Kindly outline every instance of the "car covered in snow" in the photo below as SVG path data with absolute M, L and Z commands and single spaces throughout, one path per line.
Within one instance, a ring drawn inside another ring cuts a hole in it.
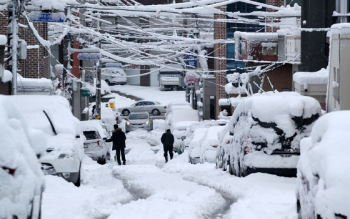
M 192 124 L 200 123 L 197 121 L 181 121 L 183 122 L 178 122 L 172 127 L 171 131 L 173 135 L 175 140 L 174 144 L 174 148 L 181 148 L 182 141 L 186 138 L 186 136 L 185 138 L 187 128 Z
M 108 85 L 123 85 L 127 83 L 126 73 L 125 73 L 123 69 L 119 68 L 102 68 L 101 71 L 101 79 L 105 81 Z
M 312 130 L 310 137 L 304 138 L 301 142 L 301 155 L 297 167 L 297 187 L 296 191 L 297 201 L 297 209 L 299 218 L 312 219 L 326 218 L 343 219 L 350 218 L 350 178 L 349 174 L 350 160 L 349 158 L 350 154 L 349 140 L 350 132 L 350 111 L 341 111 L 327 114 L 321 117 L 315 124 Z
M 201 151 L 200 146 L 207 132 L 208 128 L 199 128 L 194 131 L 192 140 L 190 141 L 188 149 L 189 161 L 191 164 L 195 164 L 200 163 Z
M 124 116 L 129 116 L 130 113 L 133 113 L 146 112 L 150 114 L 157 115 L 161 115 L 161 114 L 166 112 L 166 109 L 167 107 L 156 101 L 139 101 L 129 106 L 121 107 L 117 109 L 119 113 L 120 113 Z
M 101 164 L 105 164 L 106 162 L 110 160 L 111 154 L 111 144 L 104 141 L 105 140 L 111 136 L 107 136 L 108 134 L 107 130 L 102 127 L 101 121 L 97 120 L 91 120 L 87 121 L 81 121 L 82 126 L 82 130 L 84 138 L 84 151 L 86 155 Z
M 192 109 L 192 108 L 191 104 L 185 101 L 175 101 L 170 103 L 169 103 L 166 110 L 165 117 L 165 121 L 166 125 L 168 125 L 167 127 L 169 127 L 169 122 L 172 114 L 172 111 L 175 109 Z
M 40 168 L 40 164 L 37 159 L 45 154 L 45 145 L 46 143 L 44 135 L 41 131 L 35 130 L 30 127 L 22 114 L 12 102 L 11 97 L 0 96 L 0 140 L 1 138 L 0 148 L 0 218 L 26 218 L 37 219 L 41 217 L 41 207 L 42 193 L 45 187 L 44 180 L 44 176 Z
M 228 124 L 229 129 L 228 132 L 233 133 L 232 141 L 224 151 L 222 146 L 217 156 L 218 167 L 226 155 L 230 173 L 237 176 L 245 176 L 251 173 L 260 172 L 275 174 L 281 176 L 296 176 L 296 166 L 299 159 L 300 152 L 300 148 L 299 144 L 301 139 L 310 135 L 311 129 L 314 123 L 321 114 L 321 108 L 319 102 L 314 98 L 303 96 L 293 92 L 274 93 L 258 94 L 245 98 L 236 108 Z
M 166 122 L 165 129 L 169 129 L 173 130 L 177 123 L 186 121 L 189 122 L 199 122 L 200 120 L 199 114 L 198 111 L 190 108 L 178 108 L 180 109 L 176 109 L 172 110 L 171 114 L 168 114 L 165 121 Z
M 144 129 L 148 131 L 154 130 L 153 129 L 153 119 L 151 118 L 149 113 L 145 112 L 141 113 L 131 113 L 126 120 L 125 127 L 126 132 L 132 131 L 138 129 Z
M 189 143 L 191 142 L 195 130 L 201 128 L 208 128 L 213 126 L 217 126 L 222 125 L 216 121 L 218 120 L 206 120 L 204 121 L 198 122 L 194 122 L 185 130 L 183 141 L 181 141 L 181 145 L 180 148 L 182 152 L 186 150 L 185 149 L 189 147 Z
M 80 185 L 80 180 L 81 164 L 84 156 L 83 144 L 83 140 L 81 137 L 81 125 L 79 120 L 72 114 L 68 100 L 61 96 L 38 96 L 19 95 L 11 97 L 12 100 L 20 111 L 21 111 L 30 127 L 44 132 L 47 143 L 46 144 L 46 154 L 42 155 L 39 160 L 41 164 L 41 168 L 45 175 L 56 175 L 62 177 L 69 182 L 71 182 L 78 186 Z

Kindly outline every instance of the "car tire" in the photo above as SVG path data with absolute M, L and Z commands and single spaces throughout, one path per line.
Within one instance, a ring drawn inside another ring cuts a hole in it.
M 122 114 L 125 116 L 129 116 L 130 112 L 130 111 L 126 109 L 122 111 Z
M 159 110 L 158 109 L 154 109 L 153 111 L 152 109 L 152 114 L 155 115 L 160 115 L 161 114 Z
M 110 81 L 109 80 L 105 80 L 105 82 L 106 82 L 109 87 L 110 85 Z
M 74 183 L 76 187 L 80 187 L 81 181 L 81 176 L 80 178 L 81 172 L 81 162 L 80 165 L 78 174 L 78 178 L 76 182 Z
M 172 86 L 172 91 L 177 91 L 178 89 L 178 87 L 176 86 Z

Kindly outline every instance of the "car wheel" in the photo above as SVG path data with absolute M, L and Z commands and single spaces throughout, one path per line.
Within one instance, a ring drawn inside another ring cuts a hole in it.
M 130 112 L 129 110 L 123 110 L 122 113 L 124 116 L 129 116 Z
M 105 81 L 108 85 L 109 87 L 110 85 L 110 81 L 109 80 L 105 80 Z
M 156 109 L 155 108 L 152 112 L 153 115 L 160 115 L 160 111 Z
M 177 86 L 173 86 L 172 89 L 173 91 L 177 91 L 178 89 L 178 87 Z
M 80 165 L 78 174 L 78 178 L 74 184 L 76 185 L 74 186 L 80 187 L 81 181 L 80 177 L 81 173 L 81 162 Z

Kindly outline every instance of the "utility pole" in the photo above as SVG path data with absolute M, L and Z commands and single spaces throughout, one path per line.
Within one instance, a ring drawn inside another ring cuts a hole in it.
M 11 35 L 8 40 L 10 41 L 10 47 L 9 52 L 10 50 L 10 55 L 12 55 L 11 62 L 11 71 L 13 75 L 12 82 L 12 89 L 11 94 L 13 95 L 17 95 L 17 64 L 18 36 L 18 26 L 17 19 L 19 11 L 18 10 L 19 8 L 18 1 L 14 0 L 10 6 L 8 7 L 12 7 L 10 11 L 8 12 L 12 12 L 11 18 L 11 22 L 9 26 L 10 29 L 9 32 Z
M 97 73 L 96 90 L 96 109 L 97 115 L 99 115 L 101 119 L 102 114 L 101 116 L 101 69 L 102 61 L 99 59 L 97 62 Z M 97 24 L 97 29 L 99 33 L 100 31 L 100 21 L 98 21 Z M 101 42 L 99 42 L 99 47 L 101 50 Z M 100 18 L 100 13 L 98 13 L 97 17 Z

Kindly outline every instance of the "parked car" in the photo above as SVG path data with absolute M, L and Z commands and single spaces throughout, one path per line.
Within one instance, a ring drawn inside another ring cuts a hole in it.
M 156 101 L 139 101 L 129 106 L 125 107 L 118 108 L 118 112 L 125 116 L 129 116 L 130 113 L 137 112 L 146 112 L 155 115 L 161 115 L 161 114 L 166 112 L 166 108 L 168 108 L 164 105 L 163 105 Z
M 81 163 L 84 156 L 83 141 L 81 134 L 81 125 L 79 120 L 72 114 L 68 100 L 61 96 L 18 96 L 20 95 L 11 97 L 14 103 L 24 116 L 30 127 L 44 132 L 47 141 L 46 148 L 47 153 L 41 156 L 39 160 L 41 164 L 41 168 L 45 175 L 56 175 L 62 177 L 69 182 L 71 182 L 78 186 L 80 185 L 80 181 Z
M 127 83 L 126 73 L 125 73 L 123 69 L 119 68 L 102 68 L 101 71 L 101 79 L 105 81 L 108 85 L 123 85 Z
M 218 135 L 225 127 L 223 126 L 215 126 L 208 128 L 208 129 L 204 138 L 200 146 L 200 163 L 204 163 L 207 162 L 212 163 L 216 163 L 216 153 L 220 143 Z
M 215 121 L 217 120 L 204 120 L 206 121 L 196 122 L 192 123 L 186 130 L 182 139 L 180 148 L 183 153 L 187 147 L 188 148 L 191 141 L 193 137 L 193 134 L 196 129 L 203 128 L 208 128 L 214 126 L 219 126 L 219 124 Z
M 144 129 L 149 131 L 153 130 L 153 120 L 147 112 L 142 112 L 144 113 L 131 113 L 127 119 L 125 127 L 126 132 L 132 131 L 138 129 Z
M 178 122 L 172 127 L 171 131 L 174 136 L 175 140 L 174 145 L 174 150 L 179 149 L 181 149 L 181 145 L 184 138 L 185 140 L 185 136 L 187 128 L 192 124 L 200 123 L 197 121 L 181 121 L 183 122 Z
M 207 132 L 208 128 L 199 128 L 194 131 L 192 140 L 190 141 L 188 151 L 189 157 L 189 161 L 191 164 L 195 164 L 200 163 L 200 155 L 201 153 L 200 146 Z
M 200 120 L 199 114 L 197 110 L 181 108 L 182 109 L 174 109 L 171 113 L 171 114 L 166 117 L 166 120 L 165 129 L 174 129 L 175 125 L 179 122 L 188 121 L 199 122 Z
M 220 142 L 217 150 L 216 157 L 216 168 L 220 168 L 224 171 L 227 171 L 229 154 L 229 148 L 232 142 L 233 137 L 233 133 L 229 132 L 229 128 L 228 126 L 224 126 L 226 127 L 221 131 L 218 134 L 219 142 Z
M 0 95 L 0 140 L 1 138 L 0 148 L 0 218 L 27 218 L 36 219 L 41 218 L 41 207 L 42 193 L 45 187 L 44 176 L 41 170 L 38 161 L 38 157 L 45 155 L 45 139 L 44 134 L 40 131 L 32 129 L 25 119 L 23 115 L 12 102 L 12 96 L 8 97 Z
M 343 219 L 350 218 L 350 210 L 349 206 L 350 200 L 350 178 L 348 172 L 350 165 L 350 149 L 348 140 L 350 135 L 350 111 L 341 111 L 329 113 L 323 116 L 317 121 L 312 129 L 310 137 L 304 138 L 301 142 L 301 155 L 297 167 L 297 187 L 296 191 L 297 201 L 297 209 L 299 218 L 304 219 L 324 219 L 328 218 Z
M 81 121 L 82 127 L 82 131 L 85 138 L 84 141 L 84 151 L 86 155 L 101 164 L 105 164 L 106 162 L 110 160 L 111 154 L 111 144 L 104 141 L 105 140 L 110 137 L 110 135 L 103 127 L 100 120 L 90 120 L 88 121 Z
M 165 116 L 171 113 L 172 110 L 176 108 L 192 108 L 191 104 L 189 102 L 183 101 L 175 101 L 170 103 L 169 103 L 167 107 Z
M 228 132 L 233 133 L 232 141 L 225 151 L 220 148 L 217 157 L 217 166 L 219 167 L 227 164 L 220 165 L 226 155 L 230 173 L 237 176 L 245 176 L 251 173 L 260 172 L 275 174 L 281 176 L 296 176 L 296 166 L 299 158 L 300 150 L 299 143 L 302 138 L 309 136 L 314 122 L 318 119 L 321 114 L 321 108 L 319 102 L 313 98 L 299 95 L 293 92 L 287 93 L 269 94 L 258 94 L 244 99 L 236 108 L 228 125 L 229 129 Z

